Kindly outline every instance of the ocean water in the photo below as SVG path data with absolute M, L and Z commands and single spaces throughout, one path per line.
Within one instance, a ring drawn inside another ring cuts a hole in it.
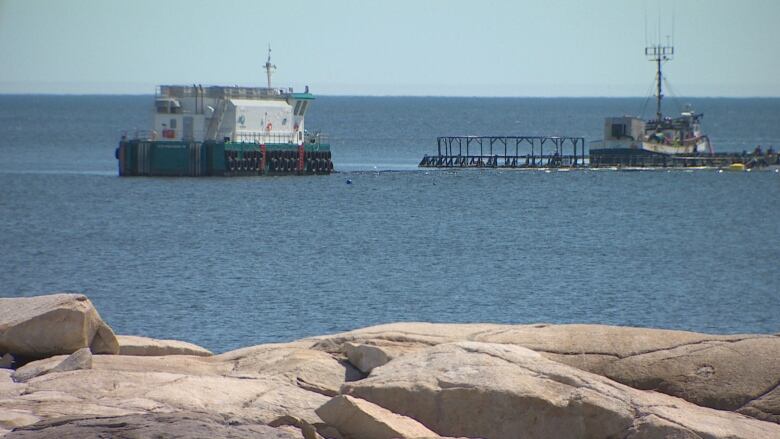
M 780 332 L 780 172 L 654 171 L 641 172 L 577 171 L 418 170 L 415 166 L 423 154 L 435 153 L 435 136 L 462 134 L 569 135 L 598 140 L 604 117 L 640 112 L 645 99 L 577 99 L 353 97 L 320 97 L 307 115 L 307 127 L 329 133 L 338 173 L 328 176 L 247 178 L 118 178 L 113 153 L 121 130 L 148 127 L 151 96 L 0 96 L 0 296 L 12 298 L 69 289 L 87 294 L 117 333 L 188 340 L 218 352 L 265 342 L 283 341 L 393 321 L 536 323 L 586 322 L 683 329 L 718 333 Z M 737 151 L 780 144 L 780 99 L 712 99 L 692 99 L 717 151 Z

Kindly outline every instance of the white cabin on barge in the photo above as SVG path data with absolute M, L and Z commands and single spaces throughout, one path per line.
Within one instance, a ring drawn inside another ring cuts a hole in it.
M 152 136 L 159 140 L 184 141 L 205 141 L 209 140 L 222 141 L 266 143 L 279 143 L 299 145 L 304 142 L 304 116 L 313 97 L 310 93 L 294 93 L 291 88 L 283 89 L 253 87 L 199 86 L 162 85 L 157 88 Z

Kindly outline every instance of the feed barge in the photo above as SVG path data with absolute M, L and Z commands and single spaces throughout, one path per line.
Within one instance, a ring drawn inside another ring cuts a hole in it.
M 330 174 L 333 170 L 330 144 L 322 133 L 305 130 L 305 116 L 314 98 L 307 88 L 303 93 L 295 93 L 292 88 L 275 88 L 271 86 L 271 75 L 276 68 L 270 61 L 270 49 L 265 67 L 268 79 L 267 87 L 179 85 L 163 85 L 158 87 L 155 94 L 153 124 L 152 130 L 134 132 L 132 136 L 123 134 L 116 152 L 120 176 L 232 176 Z

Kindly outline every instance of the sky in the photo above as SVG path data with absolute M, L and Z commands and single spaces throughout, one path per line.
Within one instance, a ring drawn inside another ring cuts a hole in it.
M 173 0 L 0 0 L 0 93 L 105 94 L 152 94 L 156 84 L 264 85 L 267 44 L 272 44 L 272 61 L 277 67 L 272 83 L 301 89 L 307 84 L 315 94 L 336 95 L 527 96 L 649 96 L 656 69 L 644 56 L 644 45 L 668 41 L 675 45 L 675 57 L 663 69 L 677 96 L 780 96 L 780 0 L 544 0 L 540 1 L 380 0 L 189 1 Z

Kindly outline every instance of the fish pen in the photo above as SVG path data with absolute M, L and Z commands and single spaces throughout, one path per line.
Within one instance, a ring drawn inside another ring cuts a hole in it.
M 437 138 L 438 154 L 433 156 L 424 155 L 418 167 L 453 168 L 538 168 L 581 167 L 586 165 L 585 157 L 585 139 L 581 137 L 555 136 L 442 136 Z

